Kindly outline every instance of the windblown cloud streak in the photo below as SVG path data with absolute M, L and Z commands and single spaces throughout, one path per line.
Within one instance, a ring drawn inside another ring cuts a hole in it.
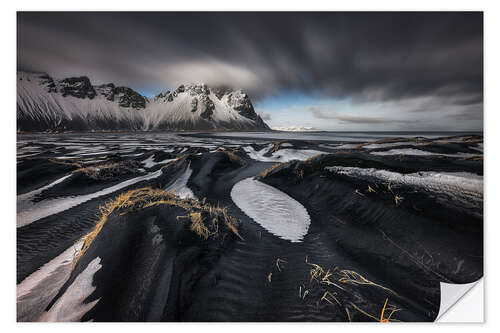
M 210 85 L 226 85 L 245 90 L 254 101 L 286 91 L 299 91 L 336 99 L 348 98 L 355 104 L 398 102 L 426 98 L 429 104 L 420 106 L 423 111 L 443 112 L 437 106 L 464 108 L 464 118 L 477 119 L 482 112 L 483 94 L 483 15 L 479 12 L 371 12 L 351 12 L 265 13 L 243 12 L 238 13 L 152 12 L 99 12 L 49 13 L 19 12 L 18 16 L 17 57 L 19 69 L 45 71 L 56 77 L 87 74 L 94 83 L 112 82 L 128 86 L 143 92 L 157 93 L 186 82 L 204 82 Z M 364 115 L 353 115 L 342 120 L 353 123 L 367 121 L 376 122 L 384 119 L 369 119 Z
M 325 114 L 322 110 L 316 107 L 309 107 L 308 110 L 312 113 L 315 118 L 322 119 L 333 119 L 338 120 L 345 123 L 366 124 L 402 123 L 406 123 L 407 121 L 381 117 L 358 116 L 346 115 L 339 114 L 335 112 L 330 112 L 329 114 Z

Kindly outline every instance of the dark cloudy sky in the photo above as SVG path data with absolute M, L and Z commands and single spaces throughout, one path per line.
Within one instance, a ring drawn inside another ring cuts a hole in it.
M 204 82 L 210 85 L 226 85 L 245 90 L 254 101 L 254 105 L 272 127 L 283 127 L 300 125 L 329 130 L 483 130 L 483 13 L 397 13 L 345 13 L 105 13 L 78 12 L 74 13 L 33 13 L 19 12 L 17 20 L 17 51 L 18 69 L 46 72 L 57 78 L 86 74 L 95 84 L 109 82 L 129 86 L 148 96 L 173 88 L 182 83 Z

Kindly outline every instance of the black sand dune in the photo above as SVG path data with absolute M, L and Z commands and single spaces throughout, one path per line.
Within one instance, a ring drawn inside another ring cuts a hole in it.
M 480 138 L 474 137 L 458 142 L 413 147 L 406 138 L 404 147 L 424 150 L 439 154 L 470 153 L 473 157 L 390 155 L 376 155 L 369 152 L 391 150 L 393 146 L 380 149 L 328 149 L 308 140 L 287 140 L 277 145 L 273 140 L 249 142 L 236 147 L 229 141 L 215 143 L 212 148 L 204 147 L 211 140 L 206 138 L 199 146 L 160 148 L 123 152 L 113 160 L 119 163 L 131 160 L 141 163 L 150 158 L 156 163 L 177 158 L 167 163 L 140 170 L 135 173 L 119 172 L 106 179 L 88 179 L 81 171 L 39 194 L 36 199 L 41 203 L 54 198 L 94 193 L 142 175 L 158 173 L 154 178 L 143 180 L 41 219 L 17 229 L 17 279 L 19 283 L 91 231 L 87 248 L 74 257 L 75 266 L 52 300 L 43 304 L 46 318 L 65 320 L 56 313 L 65 304 L 71 304 L 72 289 L 88 276 L 92 284 L 78 304 L 86 309 L 70 320 L 95 321 L 377 321 L 381 318 L 402 321 L 433 321 L 439 312 L 440 282 L 469 284 L 483 275 L 483 240 L 482 193 L 455 193 L 453 183 L 446 183 L 441 192 L 427 183 L 427 175 L 466 173 L 477 177 L 483 174 L 482 154 L 476 149 Z M 234 203 L 230 193 L 234 185 L 250 176 L 283 192 L 305 207 L 310 217 L 309 229 L 301 242 L 290 242 L 271 233 L 251 218 Z M 159 189 L 190 190 L 196 199 L 166 199 L 145 196 L 136 204 L 116 208 L 99 228 L 94 227 L 102 217 L 98 207 L 126 192 L 144 187 Z M 313 149 L 329 153 L 306 160 L 278 164 L 256 160 L 242 148 L 249 146 L 258 151 L 271 145 L 264 156 L 271 159 L 279 149 Z M 29 183 L 41 158 L 18 163 L 21 188 L 29 189 Z M 51 172 L 41 173 L 38 187 L 77 169 L 57 164 Z M 373 170 L 412 176 L 401 182 L 387 182 Z M 232 229 L 224 222 L 228 219 L 235 222 Z M 140 143 L 157 144 L 156 139 Z M 213 213 L 225 207 L 225 214 Z M 101 161 L 94 165 L 104 165 L 111 161 Z M 89 267 L 95 267 L 96 271 L 89 275 Z M 373 171 L 358 174 L 357 169 Z M 329 167 L 345 168 L 332 171 Z

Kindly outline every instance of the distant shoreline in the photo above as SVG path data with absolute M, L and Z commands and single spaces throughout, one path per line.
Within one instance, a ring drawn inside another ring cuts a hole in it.
M 175 131 L 163 131 L 159 130 L 143 131 L 118 130 L 114 131 L 62 131 L 58 132 L 36 131 L 22 131 L 16 132 L 17 135 L 32 134 L 68 134 L 72 133 L 77 134 L 97 134 L 104 133 L 102 134 L 122 133 L 126 134 L 143 133 L 161 133 L 184 134 L 188 134 L 195 133 L 199 134 L 228 133 L 303 133 L 341 133 L 350 134 L 354 133 L 377 134 L 447 134 L 445 133 L 454 134 L 464 134 L 483 135 L 485 131 L 478 131 L 474 130 L 468 131 L 329 131 L 325 130 L 309 131 L 286 131 L 274 130 L 214 130 L 213 131 L 207 130 L 197 130 Z

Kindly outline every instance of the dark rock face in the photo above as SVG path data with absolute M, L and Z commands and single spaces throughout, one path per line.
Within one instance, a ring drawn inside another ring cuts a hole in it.
M 269 128 L 262 119 L 255 111 L 253 106 L 248 96 L 240 90 L 231 92 L 228 96 L 228 104 L 241 115 L 256 122 L 259 128 L 269 129 Z
M 198 84 L 196 85 L 189 85 L 185 87 L 185 90 L 189 91 L 190 95 L 193 96 L 204 94 L 206 95 L 210 94 L 210 91 L 207 85 L 205 84 Z
M 126 87 L 116 87 L 114 90 L 115 97 L 117 97 L 120 106 L 124 107 L 141 108 L 145 108 L 146 104 L 146 99 L 141 95 L 130 88 Z
M 126 87 L 115 87 L 115 85 L 111 83 L 95 86 L 95 90 L 100 94 L 106 97 L 107 100 L 112 101 L 117 100 L 120 106 L 124 107 L 141 108 L 145 108 L 146 103 L 146 99 L 141 95 L 136 92 L 130 88 Z
M 196 112 L 197 110 L 198 104 L 198 100 L 197 98 L 193 98 L 193 100 L 191 102 L 191 112 Z
M 228 101 L 229 105 L 233 107 L 234 110 L 238 111 L 240 115 L 253 120 L 257 120 L 258 116 L 255 111 L 251 102 L 247 95 L 240 90 L 231 93 L 228 97 Z
M 114 101 L 114 92 L 115 86 L 113 83 L 109 83 L 107 84 L 99 85 L 94 87 L 97 92 L 98 93 L 106 97 L 106 99 L 110 101 Z
M 202 118 L 206 119 L 210 119 L 213 113 L 213 111 L 215 108 L 215 106 L 213 102 L 207 95 L 204 94 L 200 96 L 200 99 L 203 105 L 202 112 L 200 115 Z
M 185 91 L 185 89 L 184 85 L 180 85 L 176 90 L 175 92 L 177 93 L 181 93 Z
M 39 76 L 40 82 L 41 84 L 46 86 L 47 88 L 47 92 L 56 92 L 57 90 L 56 85 L 54 81 L 48 74 L 44 73 Z
M 177 88 L 176 92 L 188 92 L 190 96 L 197 96 L 192 99 L 191 104 L 191 112 L 196 112 L 201 101 L 201 112 L 200 116 L 206 120 L 210 119 L 213 113 L 215 106 L 213 102 L 209 96 L 210 90 L 206 84 L 191 84 L 186 86 L 182 85 L 178 88 Z
M 169 90 L 166 91 L 159 94 L 154 97 L 154 100 L 172 101 L 174 99 L 169 99 L 171 95 Z
M 215 88 L 212 88 L 212 91 L 216 96 L 219 100 L 221 100 L 223 96 L 231 92 L 233 90 L 228 87 L 219 87 Z
M 89 78 L 85 76 L 75 77 L 68 78 L 58 81 L 56 85 L 57 87 L 57 91 L 60 92 L 64 96 L 70 95 L 79 98 L 84 98 L 88 97 L 88 98 L 92 99 L 96 96 L 96 92 L 90 82 Z

